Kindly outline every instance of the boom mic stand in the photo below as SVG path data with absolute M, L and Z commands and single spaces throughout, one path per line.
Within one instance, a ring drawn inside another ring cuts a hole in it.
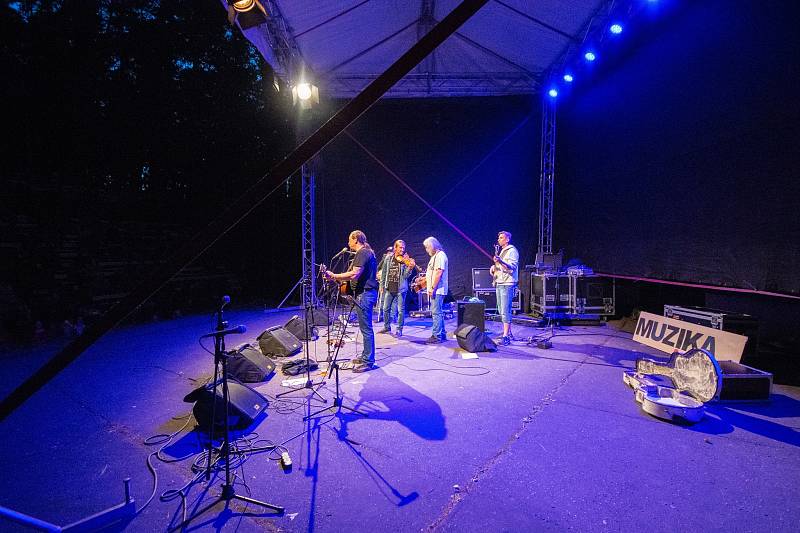
M 227 503 L 234 499 L 261 506 L 273 510 L 278 514 L 285 512 L 283 507 L 268 503 L 252 498 L 236 494 L 231 478 L 230 467 L 230 438 L 229 415 L 230 410 L 227 367 L 227 356 L 225 349 L 224 336 L 228 334 L 243 333 L 247 329 L 243 326 L 229 330 L 224 329 L 226 322 L 222 320 L 223 309 L 230 301 L 230 297 L 224 296 L 222 304 L 217 313 L 217 329 L 214 333 L 207 335 L 215 337 L 215 378 L 212 401 L 212 414 L 210 426 L 208 453 L 208 460 L 206 468 L 206 480 L 210 479 L 211 472 L 214 428 L 216 421 L 216 393 L 218 368 L 221 364 L 222 371 L 222 380 L 223 402 L 225 411 L 224 424 L 224 440 L 220 455 L 224 458 L 225 468 L 225 480 L 220 495 L 213 501 L 176 526 L 172 531 L 185 528 L 192 521 L 222 501 Z

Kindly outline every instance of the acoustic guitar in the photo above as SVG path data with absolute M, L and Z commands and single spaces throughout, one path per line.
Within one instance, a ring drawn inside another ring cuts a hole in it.
M 320 264 L 320 273 L 324 280 L 334 283 L 338 284 L 338 290 L 340 295 L 353 295 L 352 289 L 350 285 L 349 280 L 339 281 L 336 280 L 327 276 L 326 273 L 328 269 L 325 264 Z

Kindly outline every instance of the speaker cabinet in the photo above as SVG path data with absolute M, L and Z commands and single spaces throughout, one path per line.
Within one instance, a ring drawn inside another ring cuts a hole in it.
M 268 405 L 267 399 L 256 391 L 237 381 L 229 378 L 228 383 L 229 395 L 228 428 L 233 429 L 244 429 L 250 426 L 266 409 Z M 211 426 L 212 414 L 216 402 L 216 410 L 214 414 L 214 427 L 224 429 L 225 425 L 225 405 L 223 400 L 222 381 L 221 379 L 216 382 L 216 390 L 213 383 L 194 390 L 184 398 L 185 402 L 194 403 L 193 412 L 194 416 L 201 428 L 209 430 Z
M 284 328 L 300 340 L 304 341 L 308 335 L 308 340 L 316 340 L 319 335 L 318 328 L 313 323 L 313 317 L 310 317 L 308 328 L 306 325 L 306 320 L 295 314 L 284 326 Z
M 456 329 L 455 336 L 458 343 L 461 348 L 467 351 L 472 352 L 496 351 L 496 345 L 492 339 L 485 333 L 479 330 L 475 325 L 469 324 L 463 324 Z
M 485 331 L 485 303 L 482 301 L 477 302 L 463 301 L 457 301 L 457 326 L 464 324 L 470 324 L 476 326 L 480 332 Z
M 489 290 L 479 290 L 475 291 L 475 296 L 485 302 L 485 310 L 495 312 L 497 311 L 497 298 L 495 289 Z M 512 301 L 512 312 L 519 312 L 521 308 L 521 293 L 518 288 L 515 292 L 514 298 Z
M 264 331 L 258 338 L 259 347 L 263 355 L 270 357 L 288 357 L 296 354 L 300 352 L 302 347 L 299 339 L 282 326 L 275 326 Z
M 490 272 L 490 267 L 484 268 L 473 268 L 472 273 L 473 291 L 489 289 L 490 290 L 494 289 L 493 283 L 494 279 Z
M 227 363 L 229 375 L 241 382 L 251 383 L 264 381 L 274 373 L 276 366 L 274 362 L 257 349 L 248 344 L 234 351 L 228 352 L 228 361 Z

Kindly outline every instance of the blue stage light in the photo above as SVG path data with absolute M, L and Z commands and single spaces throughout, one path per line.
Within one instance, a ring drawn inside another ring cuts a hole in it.
M 620 24 L 616 23 L 612 25 L 611 25 L 609 29 L 609 31 L 613 34 L 617 35 L 623 32 L 623 28 Z
M 570 83 L 574 81 L 574 79 L 573 75 L 567 73 L 563 75 L 563 80 L 568 83 Z
M 557 89 L 553 88 L 551 88 L 548 92 L 548 93 L 550 97 L 554 98 L 558 96 L 558 92 Z
M 584 55 L 584 56 L 587 61 L 592 62 L 596 60 L 596 55 L 595 53 L 591 51 L 587 51 Z

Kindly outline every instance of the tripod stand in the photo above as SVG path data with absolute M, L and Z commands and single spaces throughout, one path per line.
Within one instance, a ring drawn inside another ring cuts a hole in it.
M 309 414 L 302 419 L 307 420 L 315 417 L 331 409 L 335 409 L 337 414 L 344 408 L 352 413 L 368 417 L 368 414 L 351 407 L 343 405 L 339 377 L 340 366 L 338 362 L 339 351 L 343 343 L 343 339 L 346 329 L 342 327 L 339 339 L 335 344 L 336 348 L 332 358 L 329 363 L 328 374 L 330 377 L 331 371 L 334 373 L 335 385 L 335 397 L 332 405 Z M 350 305 L 347 315 L 350 315 L 355 307 L 359 305 L 352 296 L 347 295 L 343 297 Z
M 209 432 L 209 442 L 207 452 L 206 480 L 210 480 L 214 434 L 214 427 L 216 423 L 216 393 L 218 370 L 221 365 L 222 372 L 222 386 L 224 410 L 224 439 L 220 454 L 223 458 L 225 466 L 225 482 L 222 487 L 221 494 L 213 501 L 202 508 L 171 530 L 183 529 L 193 520 L 222 501 L 227 503 L 234 499 L 254 504 L 273 510 L 278 514 L 282 514 L 285 508 L 252 498 L 236 494 L 231 478 L 230 465 L 230 438 L 229 415 L 230 409 L 227 368 L 227 354 L 225 350 L 224 336 L 233 333 L 243 333 L 245 328 L 241 326 L 233 330 L 224 330 L 226 323 L 222 318 L 223 308 L 231 299 L 225 295 L 222 305 L 217 313 L 217 330 L 209 335 L 215 338 L 214 361 L 215 359 L 214 387 L 212 399 L 212 414 Z M 275 448 L 271 446 L 269 447 L 251 449 L 252 452 Z

